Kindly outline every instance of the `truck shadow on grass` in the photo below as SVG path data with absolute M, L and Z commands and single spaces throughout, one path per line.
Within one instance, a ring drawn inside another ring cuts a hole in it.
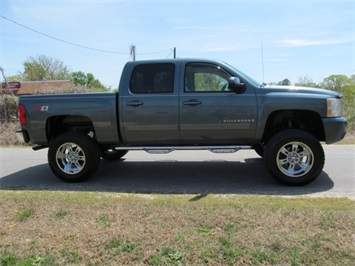
M 288 195 L 304 195 L 327 191 L 334 187 L 334 183 L 326 172 L 322 172 L 318 179 L 308 185 L 300 187 L 290 187 L 282 185 L 269 176 L 265 169 L 263 160 L 259 158 L 249 158 L 242 162 L 218 161 L 156 161 L 152 162 L 136 161 L 126 161 L 112 162 L 102 161 L 97 172 L 84 183 L 65 183 L 55 177 L 46 164 L 31 167 L 6 176 L 0 179 L 0 189 L 7 190 L 84 191 L 131 193 L 162 194 L 215 194 Z

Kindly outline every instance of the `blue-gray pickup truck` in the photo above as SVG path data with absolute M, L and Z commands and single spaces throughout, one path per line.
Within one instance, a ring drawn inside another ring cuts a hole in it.
M 172 59 L 128 62 L 122 72 L 118 93 L 66 94 L 52 95 L 22 96 L 19 100 L 19 118 L 22 129 L 17 131 L 18 137 L 27 143 L 35 144 L 34 149 L 48 148 L 48 160 L 50 168 L 57 177 L 68 182 L 84 181 L 97 170 L 101 159 L 112 160 L 120 159 L 130 150 L 143 150 L 149 153 L 166 153 L 176 150 L 207 150 L 217 153 L 235 152 L 241 149 L 253 149 L 264 158 L 266 169 L 272 177 L 287 185 L 303 185 L 311 182 L 319 176 L 324 166 L 325 158 L 321 142 L 334 143 L 343 139 L 346 133 L 347 121 L 342 115 L 342 95 L 332 91 L 316 88 L 266 86 L 257 82 L 242 72 L 223 62 L 202 59 Z

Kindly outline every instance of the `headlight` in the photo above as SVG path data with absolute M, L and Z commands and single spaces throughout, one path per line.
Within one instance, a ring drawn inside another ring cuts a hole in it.
M 327 117 L 338 117 L 342 116 L 342 104 L 341 99 L 332 98 L 328 98 L 327 101 Z

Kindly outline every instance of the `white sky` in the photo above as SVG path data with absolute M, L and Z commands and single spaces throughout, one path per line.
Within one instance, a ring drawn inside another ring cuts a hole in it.
M 349 76 L 355 74 L 355 0 L 276 0 L 272 1 L 260 0 L 202 0 L 151 1 L 133 0 L 0 0 L 0 15 L 35 30 L 65 41 L 101 50 L 117 52 L 122 54 L 107 53 L 85 49 L 55 40 L 32 31 L 0 17 L 0 64 L 5 70 L 7 76 L 14 75 L 23 70 L 23 63 L 31 56 L 44 55 L 62 60 L 73 71 L 82 71 L 91 73 L 104 84 L 113 88 L 118 86 L 121 71 L 125 63 L 130 60 L 129 49 L 131 45 L 136 45 L 137 60 L 172 58 L 172 48 L 177 47 L 177 57 L 204 58 L 223 60 L 236 67 L 261 82 L 277 82 L 285 78 L 297 83 L 299 77 L 309 76 L 317 83 L 332 74 L 343 74 Z M 264 78 L 263 80 L 262 62 L 264 62 Z

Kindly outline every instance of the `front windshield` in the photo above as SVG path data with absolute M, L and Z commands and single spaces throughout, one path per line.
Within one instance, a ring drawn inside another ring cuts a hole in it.
M 227 63 L 224 63 L 241 77 L 240 78 L 244 79 L 256 86 L 260 87 L 261 86 L 263 85 L 259 82 L 255 80 L 249 76 L 238 69 L 232 66 Z

